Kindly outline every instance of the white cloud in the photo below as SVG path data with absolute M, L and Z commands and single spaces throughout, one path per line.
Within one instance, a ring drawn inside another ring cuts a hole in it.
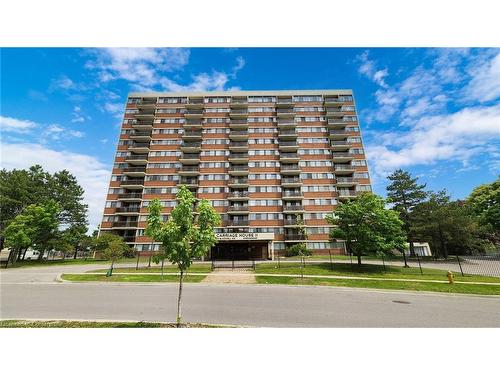
M 38 126 L 38 124 L 32 121 L 28 120 L 24 120 L 8 117 L 0 116 L 0 131 L 4 132 L 27 133 Z
M 18 168 L 16 169 L 28 168 L 36 163 L 42 165 L 44 169 L 52 173 L 66 169 L 76 177 L 79 183 L 85 190 L 84 197 L 85 203 L 89 204 L 89 215 L 90 229 L 93 229 L 101 222 L 104 204 L 110 176 L 110 168 L 102 163 L 92 156 L 66 151 L 57 151 L 35 143 L 18 143 L 10 144 L 2 143 L 1 147 L 2 167 L 8 169 Z
M 363 53 L 357 56 L 356 60 L 360 62 L 360 65 L 358 69 L 359 73 L 365 76 L 374 82 L 378 85 L 386 89 L 388 86 L 385 81 L 385 79 L 388 75 L 388 68 L 381 69 L 377 69 L 375 61 L 369 58 L 369 51 L 364 51 Z
M 466 95 L 481 102 L 481 103 L 494 100 L 500 97 L 500 52 L 494 58 L 481 64 L 478 68 L 474 70 L 472 78 L 465 89 Z
M 48 125 L 42 132 L 40 140 L 42 143 L 46 143 L 50 140 L 52 141 L 56 141 L 73 138 L 81 138 L 85 135 L 83 132 L 64 128 L 57 124 Z
M 157 83 L 158 75 L 163 72 L 171 72 L 182 68 L 188 63 L 190 52 L 188 49 L 175 48 L 106 48 L 104 49 L 98 49 L 93 51 L 94 60 L 88 61 L 86 67 L 90 69 L 96 70 L 101 81 L 105 82 L 118 79 L 123 79 L 135 83 L 140 82 L 141 84 L 150 85 Z
M 396 168 L 418 165 L 429 165 L 442 160 L 461 162 L 463 166 L 467 167 L 475 157 L 498 152 L 497 144 L 500 140 L 500 105 L 489 107 L 481 107 L 467 108 L 451 114 L 430 116 L 424 117 L 417 121 L 410 131 L 378 134 L 374 143 L 367 146 L 367 156 L 376 175 L 385 176 Z

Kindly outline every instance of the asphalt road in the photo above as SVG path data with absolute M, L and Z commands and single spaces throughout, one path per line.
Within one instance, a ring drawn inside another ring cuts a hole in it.
M 500 327 L 500 298 L 430 293 L 421 293 L 344 288 L 303 286 L 213 284 L 185 284 L 183 307 L 183 317 L 185 321 L 227 324 L 262 327 Z M 95 266 L 65 266 L 0 271 L 0 318 L 61 319 L 77 319 L 175 321 L 177 289 L 177 284 L 116 284 L 60 283 L 54 281 L 58 272 L 82 272 Z

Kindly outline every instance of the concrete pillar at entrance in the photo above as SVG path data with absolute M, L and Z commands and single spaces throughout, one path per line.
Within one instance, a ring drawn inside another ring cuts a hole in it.
M 274 250 L 273 241 L 269 241 L 271 242 L 268 242 L 268 259 L 270 256 L 271 260 L 274 260 Z

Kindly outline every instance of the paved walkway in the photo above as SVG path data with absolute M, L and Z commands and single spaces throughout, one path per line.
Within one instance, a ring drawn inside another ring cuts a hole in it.
M 225 283 L 248 284 L 255 284 L 256 282 L 255 274 L 250 270 L 241 270 L 236 271 L 220 270 L 215 270 L 211 273 L 206 276 L 202 283 Z

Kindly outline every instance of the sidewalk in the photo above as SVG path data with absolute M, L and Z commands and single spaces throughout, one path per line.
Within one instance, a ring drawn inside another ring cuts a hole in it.
M 201 282 L 215 282 L 219 283 L 224 282 L 229 282 L 240 283 L 238 280 L 244 280 L 241 283 L 249 283 L 250 277 L 264 276 L 271 277 L 282 277 L 301 278 L 301 274 L 273 274 L 245 272 L 237 271 L 239 272 L 216 271 L 211 273 L 185 273 L 185 275 L 195 275 L 208 276 Z M 411 282 L 436 283 L 448 284 L 448 281 L 444 280 L 422 279 L 389 278 L 368 277 L 358 276 L 326 275 L 308 275 L 304 274 L 303 278 L 314 278 L 337 279 L 360 280 L 392 281 Z M 491 285 L 500 286 L 500 282 L 483 282 L 461 281 L 454 281 L 455 284 Z M 132 273 L 118 272 L 115 270 L 112 275 L 162 275 L 159 273 L 146 273 L 136 272 Z M 103 272 L 88 272 L 86 273 L 72 273 L 70 274 L 97 275 L 103 275 L 107 273 Z M 176 272 L 165 272 L 164 275 L 180 275 Z M 235 280 L 233 281 L 220 281 L 222 280 Z M 209 281 L 206 281 L 209 276 L 214 276 L 208 279 Z M 211 281 L 217 279 L 219 281 Z

